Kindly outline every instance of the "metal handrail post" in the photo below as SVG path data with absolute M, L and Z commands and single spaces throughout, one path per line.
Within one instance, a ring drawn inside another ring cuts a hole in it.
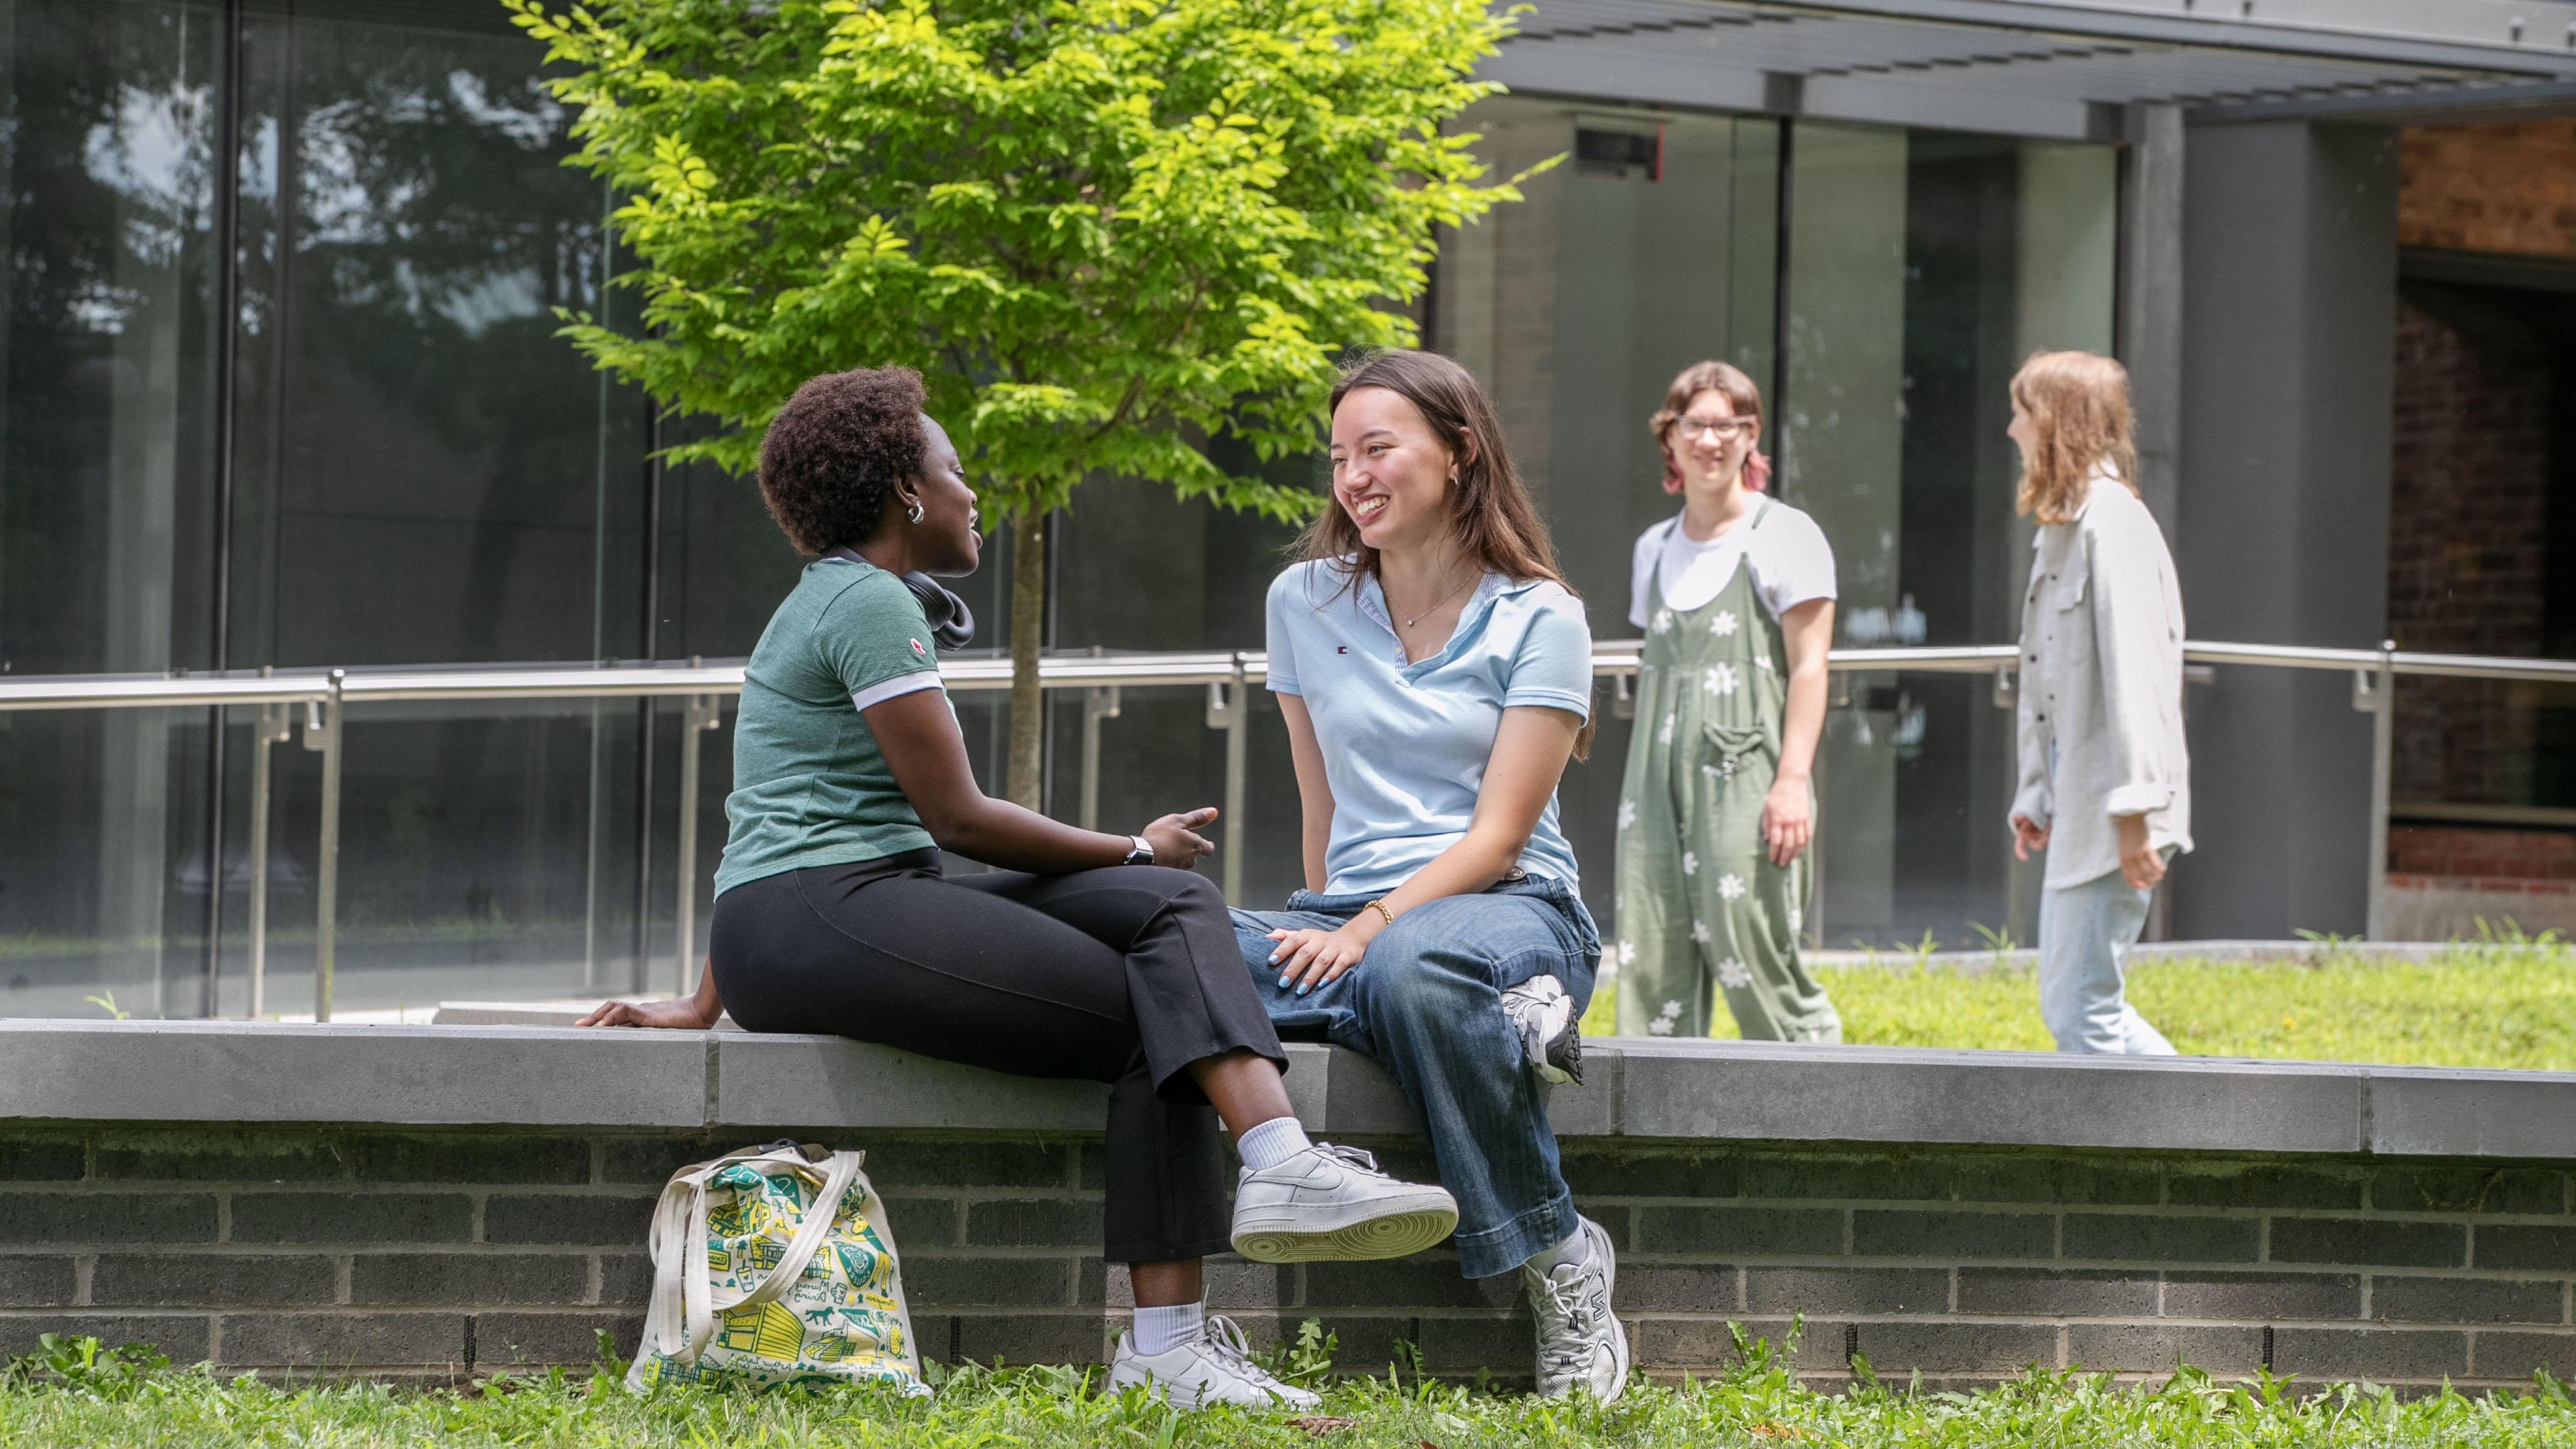
M 1101 720 L 1120 717 L 1122 706 L 1120 686 L 1086 686 L 1084 697 L 1081 754 L 1081 786 L 1078 823 L 1086 830 L 1098 829 L 1098 801 L 1100 773 Z
M 722 711 L 715 695 L 687 696 L 680 747 L 680 796 L 676 872 L 678 877 L 676 921 L 678 975 L 677 992 L 684 997 L 693 993 L 697 984 L 692 978 L 691 965 L 694 955 L 694 908 L 696 876 L 698 801 L 701 773 L 699 736 L 720 727 Z
M 2373 694 L 2373 742 L 2365 938 L 2374 941 L 2388 940 L 2387 899 L 2387 869 L 2388 835 L 2392 797 L 2395 655 L 2394 639 L 2382 641 Z
M 1208 687 L 1207 726 L 1226 733 L 1226 759 L 1222 814 L 1222 887 L 1229 901 L 1243 899 L 1243 857 L 1247 836 L 1245 814 L 1247 759 L 1248 689 L 1241 655 L 1237 655 L 1233 681 L 1211 681 Z
M 252 864 L 248 909 L 249 987 L 248 1017 L 255 1020 L 266 1012 L 265 974 L 270 858 L 270 819 L 273 784 L 272 746 L 293 736 L 291 712 L 286 704 L 271 703 L 258 706 L 253 735 L 250 840 Z M 270 667 L 262 666 L 262 676 L 270 674 Z
M 345 719 L 342 686 L 346 671 L 331 670 L 329 697 L 308 704 L 304 746 L 321 753 L 320 823 L 316 885 L 315 1021 L 322 1024 L 331 1021 L 336 963 L 336 907 L 340 838 L 342 727 Z

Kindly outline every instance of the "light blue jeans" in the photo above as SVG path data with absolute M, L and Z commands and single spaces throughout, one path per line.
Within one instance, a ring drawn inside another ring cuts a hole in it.
M 1538 975 L 1554 974 L 1580 1007 L 1590 999 L 1600 950 L 1598 933 L 1578 897 L 1560 883 L 1534 875 L 1475 896 L 1446 897 L 1414 907 L 1373 938 L 1360 965 L 1300 997 L 1279 987 L 1269 931 L 1338 927 L 1376 896 L 1296 892 L 1284 912 L 1233 911 L 1241 951 L 1273 1023 L 1283 1037 L 1327 1040 L 1367 1055 L 1390 1073 L 1428 1132 L 1442 1184 L 1457 1200 L 1460 1216 L 1453 1242 L 1464 1277 L 1503 1274 L 1570 1237 L 1579 1222 L 1546 1112 L 1545 1084 L 1528 1064 L 1517 1034 L 1502 1010 L 1501 993 Z
M 2039 916 L 2039 982 L 2043 1019 L 2061 1052 L 2175 1056 L 2175 1047 L 2124 999 L 2123 957 L 2141 933 L 2153 893 L 2130 887 L 2119 870 L 2115 870 L 2077 885 L 2044 889 Z

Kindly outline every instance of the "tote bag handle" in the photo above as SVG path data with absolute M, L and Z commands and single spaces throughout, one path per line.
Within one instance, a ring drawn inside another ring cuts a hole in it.
M 829 1236 L 842 1198 L 860 1177 L 864 1153 L 837 1150 L 820 1169 L 793 1150 L 754 1149 L 730 1154 L 673 1177 L 657 1204 L 649 1240 L 657 1275 L 650 1319 L 658 1329 L 651 1349 L 684 1364 L 695 1364 L 713 1337 L 715 1313 L 773 1302 L 797 1281 Z M 805 1179 L 822 1178 L 821 1186 L 778 1262 L 754 1289 L 716 1291 L 710 1282 L 708 1231 L 709 1179 L 721 1168 L 737 1164 L 783 1167 Z

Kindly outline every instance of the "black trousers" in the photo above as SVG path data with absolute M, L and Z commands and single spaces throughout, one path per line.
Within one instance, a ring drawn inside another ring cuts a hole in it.
M 747 1031 L 829 1033 L 1020 1076 L 1099 1080 L 1112 1086 L 1106 1133 L 1105 1257 L 1127 1263 L 1195 1258 L 1228 1250 L 1230 1163 L 1214 1111 L 1186 1068 L 1195 1060 L 1248 1049 L 1284 1067 L 1286 1058 L 1242 963 L 1222 894 L 1201 876 L 1175 869 L 1131 865 L 1046 877 L 1008 871 L 946 879 L 932 850 L 858 864 L 795 870 L 738 885 L 717 898 L 712 925 L 712 969 L 726 1009 Z

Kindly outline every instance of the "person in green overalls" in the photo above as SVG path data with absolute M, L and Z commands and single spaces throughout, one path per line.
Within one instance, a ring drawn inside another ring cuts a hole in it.
M 1667 458 L 1665 488 L 1684 497 L 1683 511 L 1641 534 L 1633 556 L 1631 622 L 1645 631 L 1636 716 L 1618 815 L 1615 964 L 1617 1033 L 1693 1037 L 1709 1035 L 1712 985 L 1722 990 L 1744 1039 L 1839 1042 L 1841 1019 L 1798 955 L 1817 812 L 1811 774 L 1823 724 L 1836 584 L 1832 549 L 1811 517 L 1762 493 L 1769 466 L 1757 449 L 1763 418 L 1758 390 L 1744 372 L 1723 362 L 1701 362 L 1680 373 L 1650 424 Z

